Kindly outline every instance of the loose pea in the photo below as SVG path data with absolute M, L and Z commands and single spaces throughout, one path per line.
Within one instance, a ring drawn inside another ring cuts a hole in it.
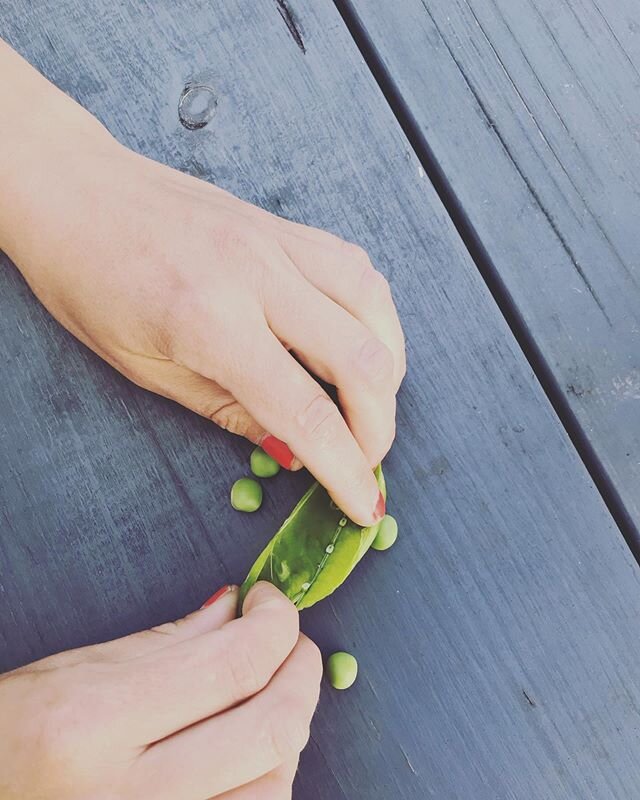
M 396 541 L 398 533 L 398 527 L 397 522 L 393 516 L 389 515 L 385 515 L 380 523 L 376 537 L 371 545 L 371 547 L 379 551 L 385 550 L 391 547 Z
M 262 486 L 256 481 L 250 478 L 241 478 L 232 485 L 230 496 L 232 505 L 235 510 L 247 512 L 253 512 L 261 507 L 263 496 Z
M 251 454 L 250 459 L 251 472 L 258 477 L 262 478 L 266 478 L 274 476 L 280 471 L 280 465 L 260 447 L 256 447 Z
M 329 681 L 334 688 L 342 690 L 347 689 L 352 686 L 356 679 L 358 670 L 358 663 L 354 656 L 346 652 L 339 651 L 332 654 L 328 659 L 326 665 L 326 674 Z

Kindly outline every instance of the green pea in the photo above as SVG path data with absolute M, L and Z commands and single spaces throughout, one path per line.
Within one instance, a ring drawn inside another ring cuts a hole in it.
M 250 459 L 251 472 L 258 477 L 262 478 L 266 478 L 274 476 L 280 471 L 280 466 L 277 461 L 270 456 L 260 447 L 256 447 L 251 454 Z
M 334 688 L 341 690 L 345 690 L 352 686 L 356 679 L 358 670 L 358 663 L 354 656 L 346 652 L 339 651 L 332 654 L 328 659 L 326 665 L 326 674 L 329 681 Z
M 253 512 L 261 507 L 263 496 L 262 486 L 256 481 L 250 478 L 241 478 L 232 485 L 230 496 L 232 505 L 235 510 L 247 512 Z
M 379 551 L 388 550 L 395 542 L 398 535 L 398 527 L 397 522 L 393 516 L 389 515 L 385 515 L 379 525 L 378 533 L 370 546 Z
M 378 526 L 363 528 L 348 519 L 334 503 L 323 487 L 316 482 L 305 494 L 276 533 L 266 545 L 250 570 L 239 591 L 239 610 L 248 591 L 259 580 L 269 581 L 282 591 L 300 610 L 308 608 L 329 595 L 343 583 L 368 550 L 377 533 Z M 381 467 L 377 466 L 375 473 L 381 493 L 386 497 L 386 486 Z

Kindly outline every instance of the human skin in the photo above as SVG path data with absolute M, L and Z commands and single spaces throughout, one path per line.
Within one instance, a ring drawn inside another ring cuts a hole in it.
M 360 525 L 371 525 L 384 515 L 384 504 L 371 470 L 387 453 L 395 434 L 395 396 L 405 372 L 404 340 L 389 287 L 363 250 L 332 235 L 276 217 L 212 185 L 145 158 L 123 147 L 87 112 L 43 78 L 7 46 L 0 44 L 0 183 L 0 246 L 14 261 L 40 300 L 67 329 L 135 383 L 176 401 L 268 450 L 274 443 L 267 435 L 287 443 L 278 456 L 290 468 L 292 454 L 325 486 L 338 506 Z M 338 388 L 340 410 L 304 367 Z
M 120 145 L 98 121 L 47 81 L 0 40 L 0 247 L 16 264 L 38 298 L 61 324 L 136 384 L 171 399 L 262 446 L 290 468 L 305 464 L 354 522 L 369 526 L 385 512 L 372 469 L 387 452 L 395 433 L 395 396 L 405 371 L 404 340 L 388 285 L 362 249 L 324 232 L 282 220 L 218 188 L 144 158 Z M 283 800 L 290 797 L 293 774 L 317 697 L 321 663 L 315 646 L 298 633 L 297 611 L 271 587 L 271 611 L 261 610 L 261 625 L 251 624 L 252 614 L 221 628 L 234 614 L 237 599 L 231 594 L 182 623 L 107 644 L 61 654 L 0 677 L 0 800 L 138 799 L 205 800 L 216 795 L 232 800 Z M 290 352 L 319 377 L 337 386 L 341 411 Z M 243 697 L 252 698 L 237 709 L 229 707 Z
M 243 617 L 236 620 L 237 588 L 229 589 L 211 605 L 184 619 L 114 641 L 55 655 L 0 677 L 0 799 L 5 800 L 208 800 L 283 800 L 290 797 L 299 754 L 308 740 L 310 719 L 317 704 L 322 665 L 318 648 L 299 631 L 297 609 L 274 587 L 262 582 L 246 597 Z

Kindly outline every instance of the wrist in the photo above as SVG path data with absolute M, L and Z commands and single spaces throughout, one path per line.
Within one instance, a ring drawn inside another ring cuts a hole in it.
M 117 144 L 104 127 L 82 107 L 58 89 L 0 40 L 0 187 L 0 248 L 18 263 L 24 243 L 32 240 L 39 230 L 49 228 L 43 217 L 53 205 L 61 190 L 74 179 L 78 171 L 76 163 L 93 151 L 99 151 Z

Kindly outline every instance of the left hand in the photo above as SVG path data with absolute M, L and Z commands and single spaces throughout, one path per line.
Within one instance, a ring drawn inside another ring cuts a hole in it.
M 22 154 L 8 192 L 11 198 L 4 221 L 0 202 L 0 243 L 20 268 L 38 297 L 65 327 L 135 383 L 174 400 L 230 430 L 266 447 L 271 444 L 289 468 L 294 454 L 328 490 L 336 503 L 357 523 L 370 526 L 384 514 L 384 504 L 371 469 L 383 459 L 395 436 L 395 396 L 405 372 L 404 340 L 388 284 L 361 249 L 327 233 L 275 217 L 214 186 L 133 153 L 116 142 L 93 118 L 71 103 L 51 116 L 46 141 Z M 309 370 L 338 388 L 340 411 L 323 389 L 287 350 L 291 350 Z

